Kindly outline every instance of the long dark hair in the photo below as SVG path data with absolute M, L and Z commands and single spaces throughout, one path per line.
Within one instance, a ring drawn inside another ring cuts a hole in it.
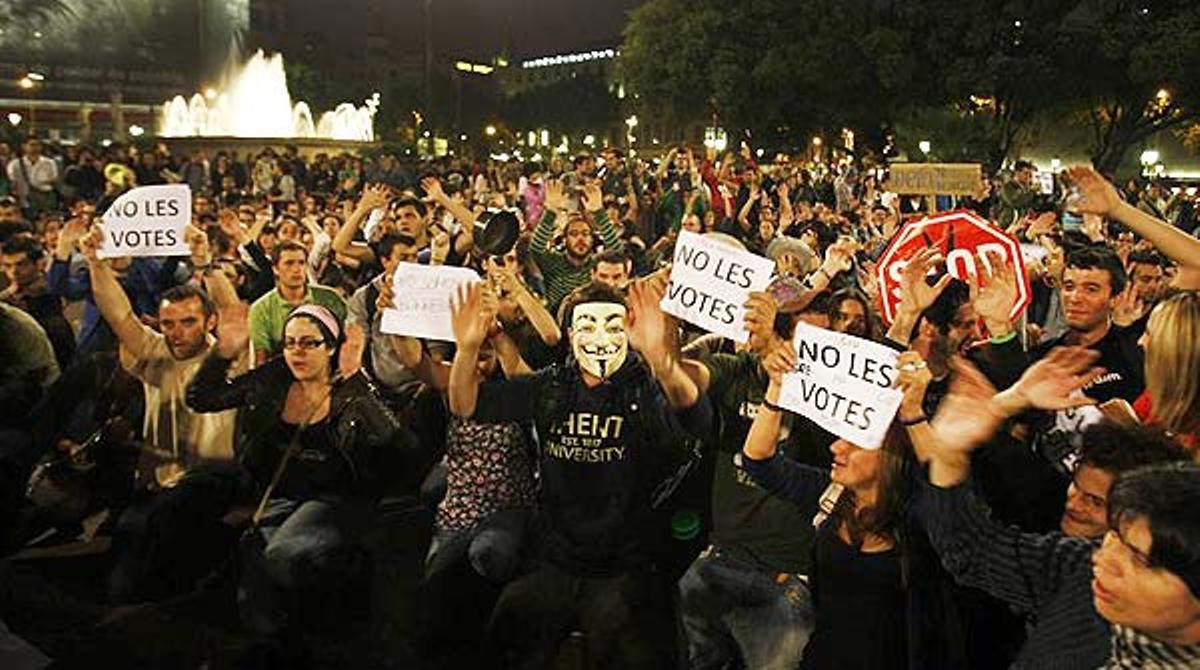
M 902 539 L 902 528 L 911 498 L 912 473 L 915 463 L 912 446 L 905 428 L 894 421 L 887 431 L 881 450 L 881 459 L 877 485 L 878 491 L 875 504 L 856 511 L 856 501 L 854 493 L 847 488 L 841 495 L 832 515 L 840 523 L 845 524 L 852 545 L 858 550 L 868 534 L 888 538 L 900 546 Z

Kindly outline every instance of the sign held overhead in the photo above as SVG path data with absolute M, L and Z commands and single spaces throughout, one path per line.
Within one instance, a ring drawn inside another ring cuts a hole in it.
M 470 269 L 451 266 L 430 266 L 411 263 L 399 263 L 393 277 L 394 305 L 384 310 L 381 317 L 381 331 L 386 333 L 427 339 L 454 342 L 454 337 L 451 322 L 450 301 L 458 287 L 480 281 L 479 275 Z
M 143 186 L 132 189 L 118 197 L 103 215 L 103 234 L 98 256 L 102 258 L 159 256 L 186 256 L 191 252 L 184 237 L 184 228 L 191 222 L 191 189 L 185 184 Z
M 744 327 L 744 305 L 751 293 L 766 290 L 774 270 L 774 263 L 767 259 L 709 237 L 682 230 L 675 246 L 673 263 L 669 283 L 661 304 L 663 311 L 709 331 L 739 342 L 746 342 L 748 334 Z

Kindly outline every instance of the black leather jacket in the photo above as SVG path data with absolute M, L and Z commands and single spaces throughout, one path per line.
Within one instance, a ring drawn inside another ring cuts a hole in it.
M 222 357 L 214 350 L 202 364 L 187 389 L 187 405 L 197 412 L 214 412 L 237 408 L 235 451 L 241 464 L 249 472 L 260 491 L 270 482 L 280 455 L 277 446 L 265 443 L 263 438 L 280 419 L 293 377 L 282 356 L 233 379 L 229 379 L 227 373 L 232 362 Z M 329 420 L 334 429 L 335 447 L 346 458 L 354 477 L 356 495 L 378 497 L 395 474 L 394 467 L 400 467 L 401 456 L 415 448 L 415 442 L 407 431 L 402 429 L 395 416 L 380 400 L 372 385 L 361 372 L 349 378 L 335 382 L 331 397 Z

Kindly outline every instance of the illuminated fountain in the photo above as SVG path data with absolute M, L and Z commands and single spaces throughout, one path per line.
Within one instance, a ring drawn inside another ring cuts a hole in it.
M 244 65 L 225 76 L 223 88 L 195 94 L 189 100 L 180 95 L 163 104 L 160 136 L 169 138 L 190 137 L 290 138 L 374 142 L 373 119 L 379 104 L 379 97 L 376 93 L 361 106 L 348 103 L 339 104 L 334 110 L 323 113 L 316 122 L 308 104 L 302 101 L 293 103 L 287 85 L 282 54 L 267 56 L 260 50 Z

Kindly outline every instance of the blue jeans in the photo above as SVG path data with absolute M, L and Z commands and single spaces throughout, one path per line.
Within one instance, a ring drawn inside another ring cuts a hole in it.
M 347 623 L 347 608 L 354 607 L 358 616 L 370 611 L 369 586 L 362 583 L 369 576 L 371 563 L 363 540 L 373 512 L 372 506 L 354 503 L 311 500 L 304 502 L 272 498 L 255 534 L 244 538 L 241 548 L 243 571 L 238 591 L 239 610 L 247 627 L 258 634 L 273 635 L 289 628 L 302 627 L 309 615 Z
M 694 670 L 705 670 L 739 666 L 757 670 L 790 670 L 797 667 L 814 626 L 811 593 L 806 582 L 796 575 L 778 576 L 733 559 L 710 547 L 693 562 L 678 583 L 682 623 L 687 638 L 688 667 Z
M 499 511 L 481 521 L 472 529 L 460 531 L 436 531 L 427 554 L 425 569 L 426 580 L 447 570 L 465 555 L 476 573 L 494 583 L 504 584 L 512 578 L 520 564 L 520 554 L 530 511 L 518 508 Z

